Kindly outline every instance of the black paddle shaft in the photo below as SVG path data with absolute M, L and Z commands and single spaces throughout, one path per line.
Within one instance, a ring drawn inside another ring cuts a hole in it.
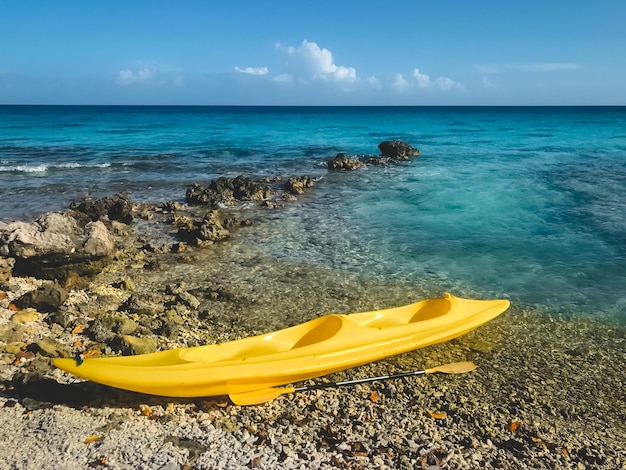
M 322 383 L 294 388 L 295 392 L 312 390 L 323 389 L 333 387 L 337 387 L 356 384 L 373 382 L 376 381 L 394 379 L 425 374 L 426 370 L 421 370 L 417 371 L 413 371 L 383 376 L 373 377 L 328 383 Z

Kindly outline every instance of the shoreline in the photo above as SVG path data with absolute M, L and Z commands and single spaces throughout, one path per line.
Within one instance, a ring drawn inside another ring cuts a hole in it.
M 187 469 L 230 468 L 369 468 L 424 468 L 430 465 L 457 468 L 623 468 L 626 463 L 625 433 L 626 407 L 623 401 L 623 376 L 617 365 L 626 362 L 625 329 L 587 318 L 549 318 L 536 311 L 514 305 L 504 315 L 458 339 L 319 379 L 334 380 L 381 375 L 464 360 L 474 360 L 479 370 L 458 377 L 446 376 L 389 381 L 284 396 L 262 406 L 236 407 L 219 397 L 194 400 L 149 397 L 76 380 L 50 368 L 48 356 L 40 351 L 3 366 L 0 416 L 9 426 L 0 431 L 0 454 L 9 468 L 60 467 Z M 173 305 L 185 322 L 158 343 L 162 348 L 228 340 L 298 323 L 289 313 L 300 310 L 307 316 L 394 306 L 401 297 L 423 298 L 426 292 L 399 285 L 378 286 L 343 273 L 291 265 L 271 268 L 252 251 L 248 255 L 249 279 L 262 272 L 265 282 L 254 284 L 222 276 L 211 289 L 220 300 L 202 299 L 209 313 L 204 319 Z M 136 247 L 157 246 L 170 236 L 154 228 L 158 222 L 146 220 L 116 235 L 125 241 L 116 261 L 99 273 L 85 290 L 77 289 L 67 304 L 85 318 L 107 303 L 158 292 L 157 298 L 176 280 L 166 274 L 173 258 L 185 259 L 174 278 L 204 260 L 202 253 L 221 252 L 212 256 L 211 273 L 228 273 L 229 255 L 245 246 L 246 228 L 239 229 L 235 243 L 224 243 L 179 254 L 151 252 Z M 68 346 L 78 341 L 90 342 L 82 333 L 72 334 L 75 322 L 63 327 L 50 320 L 52 313 L 24 317 L 22 342 L 31 345 L 47 335 Z M 13 278 L 14 288 L 0 305 L 0 325 L 14 325 L 15 312 L 6 308 L 17 295 L 41 282 L 31 278 Z M 146 264 L 165 256 L 160 268 L 145 271 Z M 268 296 L 268 285 L 283 285 L 283 292 Z M 132 293 L 123 282 L 128 278 L 135 280 Z M 191 284 L 186 291 L 198 295 Z

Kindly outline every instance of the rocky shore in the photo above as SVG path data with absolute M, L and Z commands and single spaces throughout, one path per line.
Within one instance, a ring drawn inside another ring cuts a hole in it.
M 603 324 L 592 320 L 552 317 L 514 305 L 507 314 L 459 339 L 320 379 L 331 380 L 382 375 L 463 360 L 475 361 L 480 369 L 470 374 L 375 382 L 365 385 L 284 396 L 262 406 L 236 407 L 223 398 L 177 399 L 146 396 L 79 380 L 51 367 L 52 358 L 142 353 L 230 340 L 290 325 L 289 310 L 308 316 L 390 307 L 433 295 L 410 286 L 369 283 L 352 274 L 308 266 L 284 265 L 246 251 L 258 220 L 314 191 L 319 181 L 307 176 L 253 180 L 242 176 L 189 185 L 184 202 L 133 203 L 127 194 L 74 202 L 64 213 L 46 213 L 33 222 L 0 223 L 0 416 L 5 424 L 0 430 L 0 468 L 41 468 L 198 469 L 231 468 L 626 468 L 624 376 L 621 366 L 626 361 L 626 336 L 623 326 Z M 388 141 L 380 144 L 381 156 L 337 156 L 327 161 L 329 171 L 346 171 L 406 162 L 420 153 L 401 141 Z M 190 269 L 202 269 L 205 281 L 189 279 Z M 246 276 L 255 282 L 241 283 Z

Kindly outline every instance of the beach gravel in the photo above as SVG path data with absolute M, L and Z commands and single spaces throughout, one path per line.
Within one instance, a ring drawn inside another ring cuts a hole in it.
M 292 312 L 300 312 L 298 321 L 334 311 L 339 313 L 395 306 L 425 297 L 431 292 L 397 284 L 370 283 L 351 273 L 266 260 L 245 243 L 245 236 L 236 237 L 221 248 L 191 249 L 182 253 L 146 248 L 167 246 L 173 242 L 167 228 L 159 236 L 153 225 L 160 219 L 158 211 L 134 228 L 116 226 L 116 257 L 84 287 L 70 289 L 59 309 L 16 308 L 14 301 L 49 284 L 33 277 L 13 277 L 3 281 L 0 295 L 0 469 L 235 469 L 239 468 L 488 469 L 626 469 L 626 403 L 624 399 L 626 351 L 626 331 L 622 325 L 544 313 L 513 305 L 507 313 L 462 338 L 308 382 L 345 380 L 426 368 L 449 362 L 472 360 L 479 366 L 475 372 L 458 375 L 440 374 L 286 395 L 260 406 L 239 407 L 220 397 L 185 399 L 154 397 L 113 389 L 77 379 L 51 367 L 51 357 L 79 354 L 115 354 L 196 345 L 238 338 L 292 325 Z

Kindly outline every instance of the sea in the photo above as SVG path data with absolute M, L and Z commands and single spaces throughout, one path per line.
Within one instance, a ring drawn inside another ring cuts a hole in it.
M 626 324 L 626 107 L 352 107 L 0 106 L 0 221 L 31 220 L 44 212 L 67 209 L 72 200 L 128 192 L 134 202 L 184 201 L 186 188 L 194 182 L 205 184 L 218 177 L 243 175 L 254 179 L 308 175 L 316 179 L 315 188 L 270 214 L 265 237 L 250 240 L 265 257 L 287 263 L 303 263 L 362 278 L 364 282 L 423 286 L 434 292 L 449 291 L 479 298 L 499 297 L 555 315 L 570 315 Z M 398 138 L 419 149 L 421 154 L 410 161 L 347 172 L 328 172 L 327 160 L 342 152 L 349 156 L 379 155 L 379 142 Z

